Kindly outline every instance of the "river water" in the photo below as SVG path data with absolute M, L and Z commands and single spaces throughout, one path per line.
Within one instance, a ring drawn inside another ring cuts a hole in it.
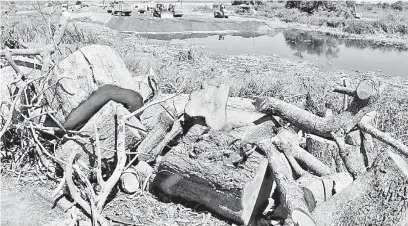
M 240 33 L 224 35 L 204 34 L 180 34 L 166 35 L 160 34 L 148 35 L 148 38 L 169 40 L 172 39 L 180 39 L 188 43 L 201 44 L 205 50 L 212 52 L 226 54 L 263 54 L 270 55 L 275 54 L 282 57 L 297 60 L 304 60 L 318 63 L 327 69 L 336 68 L 347 68 L 363 72 L 368 71 L 376 70 L 380 71 L 386 75 L 403 77 L 408 78 L 408 51 L 399 49 L 394 47 L 390 47 L 383 44 L 369 42 L 358 40 L 343 39 L 330 35 L 293 30 L 287 30 L 270 34 Z

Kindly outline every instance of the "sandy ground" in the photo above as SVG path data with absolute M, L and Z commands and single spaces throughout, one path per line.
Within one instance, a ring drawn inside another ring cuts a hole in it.
M 64 225 L 69 219 L 69 215 L 63 211 L 61 207 L 57 206 L 52 208 L 53 204 L 50 197 L 46 197 L 47 195 L 51 196 L 51 192 L 37 183 L 39 181 L 26 183 L 21 181 L 17 183 L 17 178 L 9 178 L 2 175 L 1 182 L 1 226 L 23 226 L 56 225 Z

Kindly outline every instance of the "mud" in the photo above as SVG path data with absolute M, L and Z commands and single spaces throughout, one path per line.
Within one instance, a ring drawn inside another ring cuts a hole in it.
M 217 19 L 213 18 L 197 19 L 165 19 L 146 17 L 112 17 L 105 25 L 112 29 L 125 32 L 159 32 L 163 33 L 176 32 L 180 33 L 187 32 L 204 32 L 227 31 L 256 31 L 256 32 L 269 30 L 269 28 L 264 22 L 255 20 L 241 20 Z

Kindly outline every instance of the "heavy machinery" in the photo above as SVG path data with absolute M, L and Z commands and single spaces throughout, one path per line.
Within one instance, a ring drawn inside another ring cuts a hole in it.
M 131 5 L 122 1 L 114 1 L 112 12 L 112 15 L 131 16 L 130 15 L 132 11 Z
M 224 4 L 214 4 L 213 7 L 214 14 L 214 18 L 227 18 L 229 17 L 229 13 L 226 9 Z
M 159 3 L 155 5 L 157 6 L 156 7 L 153 13 L 154 18 L 155 17 L 164 18 L 168 18 L 175 17 L 175 15 L 179 17 L 183 16 L 182 15 L 182 12 L 178 11 L 176 11 L 172 9 L 174 11 L 170 11 L 170 7 L 169 9 L 166 9 L 164 5 L 165 4 Z M 174 14 L 175 13 L 177 14 Z
M 163 4 L 159 3 L 157 4 L 156 5 L 156 6 L 153 12 L 153 16 L 156 17 L 162 18 L 161 17 L 164 6 Z
M 173 15 L 173 17 L 182 17 L 183 15 L 183 10 L 181 5 L 179 4 L 169 4 L 169 10 Z

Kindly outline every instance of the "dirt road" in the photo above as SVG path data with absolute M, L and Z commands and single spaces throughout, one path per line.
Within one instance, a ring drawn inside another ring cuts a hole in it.
M 78 11 L 76 12 L 71 12 L 71 17 L 81 20 L 86 18 L 91 22 L 102 24 L 112 29 L 124 32 L 146 33 L 176 33 L 195 32 L 199 33 L 214 32 L 223 32 L 227 31 L 232 32 L 240 32 L 244 31 L 257 32 L 266 32 L 272 30 L 266 21 L 253 18 L 245 18 L 237 16 L 231 16 L 228 18 L 214 18 L 212 13 L 205 13 L 185 11 L 183 17 L 179 18 L 160 18 L 154 17 L 150 14 L 138 14 L 134 12 L 129 16 L 113 16 L 104 10 L 98 9 L 89 11 L 85 12 Z

